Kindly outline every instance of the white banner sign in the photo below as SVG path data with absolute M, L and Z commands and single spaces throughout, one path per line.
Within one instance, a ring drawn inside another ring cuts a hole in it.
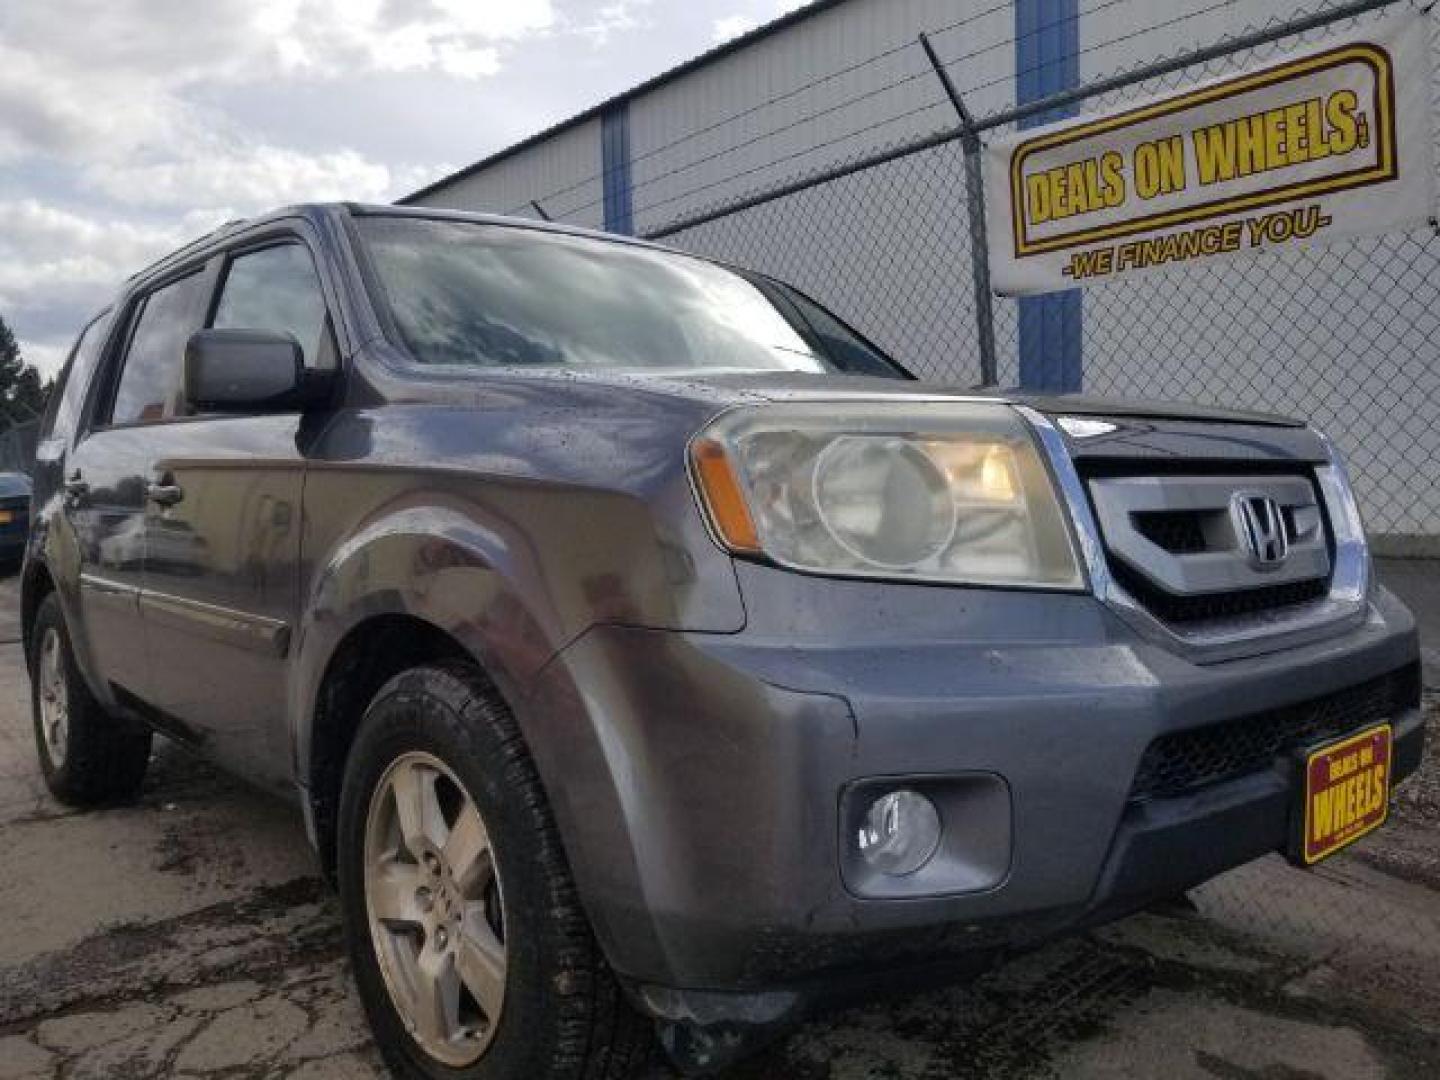
M 1109 113 L 1025 130 L 985 148 L 985 179 L 991 275 L 996 292 L 1010 295 L 1039 293 L 1180 263 L 1415 226 L 1432 217 L 1434 196 L 1429 30 L 1424 14 L 1411 10 L 1285 56 L 1284 60 Z

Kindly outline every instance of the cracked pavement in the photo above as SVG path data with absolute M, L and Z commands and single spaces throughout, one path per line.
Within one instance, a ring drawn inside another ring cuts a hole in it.
M 1231 873 L 1174 905 L 1022 955 L 964 985 L 923 991 L 816 1019 L 760 1058 L 733 1071 L 734 1080 L 944 1080 L 954 1077 L 1147 1078 L 1245 1080 L 1415 1078 L 1440 1076 L 1440 750 L 1432 701 L 1432 738 L 1424 774 L 1401 791 L 1389 827 L 1315 872 L 1301 873 L 1272 858 Z M 0 841 L 6 856 L 0 897 L 0 1080 L 139 1080 L 150 1077 L 366 1080 L 384 1075 L 343 964 L 336 902 L 317 878 L 295 809 L 237 784 L 161 741 L 140 802 L 85 814 L 64 809 L 46 794 L 34 756 L 12 578 L 0 582 Z M 671 1077 L 657 1065 L 645 1080 Z

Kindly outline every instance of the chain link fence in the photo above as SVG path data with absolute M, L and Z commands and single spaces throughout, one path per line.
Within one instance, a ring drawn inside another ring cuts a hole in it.
M 981 382 L 977 333 L 977 307 L 972 278 L 972 242 L 963 151 L 958 141 L 950 141 L 877 165 L 865 166 L 787 196 L 674 233 L 660 232 L 666 243 L 779 277 L 826 303 L 923 378 L 969 384 Z
M 1226 2 L 1159 7 L 1139 0 L 1094 0 L 1069 18 L 1113 29 L 1079 49 L 1085 81 L 1059 98 L 1017 104 L 1010 74 L 966 76 L 978 57 L 1014 43 L 996 30 L 1001 20 L 964 20 L 959 32 L 915 43 L 898 80 L 911 83 L 929 67 L 932 94 L 901 114 L 948 120 L 942 128 L 888 145 L 856 149 L 854 136 L 843 141 L 847 157 L 644 230 L 649 238 L 782 277 L 834 307 L 923 378 L 965 385 L 1021 386 L 1021 320 L 1043 347 L 1082 356 L 1082 391 L 1100 395 L 1196 401 L 1297 415 L 1329 433 L 1347 454 L 1376 549 L 1391 554 L 1440 555 L 1440 490 L 1433 465 L 1440 453 L 1440 238 L 1434 230 L 1363 238 L 1152 272 L 1090 286 L 1070 299 L 1078 313 L 1052 303 L 1022 314 L 1022 301 L 992 296 L 976 284 L 986 272 L 978 175 L 965 167 L 980 142 L 1036 120 L 1097 113 L 1201 79 L 1249 68 L 1298 43 L 1375 19 L 1406 2 L 1313 4 L 1283 19 L 1244 22 L 1255 6 Z M 1102 66 L 1119 52 L 1133 53 L 1154 37 L 1155 59 L 1117 71 Z M 1202 33 L 1223 15 L 1224 34 L 1207 42 Z M 1440 39 L 1431 16 L 1432 48 L 1440 56 Z

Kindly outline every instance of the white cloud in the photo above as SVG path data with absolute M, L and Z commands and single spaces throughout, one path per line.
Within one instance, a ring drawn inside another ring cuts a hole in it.
M 550 0 L 505 0 L 501 3 L 477 3 L 472 0 L 267 0 L 253 8 L 250 26 L 282 69 L 323 76 L 361 71 L 436 71 L 462 78 L 477 78 L 496 73 L 499 67 L 498 42 L 511 42 L 548 30 L 557 20 Z
M 353 7 L 324 0 L 271 0 L 256 11 L 224 0 L 203 18 L 169 24 L 163 33 L 147 34 L 141 18 L 121 34 L 114 9 L 134 5 L 138 0 L 123 0 L 94 11 L 74 10 L 77 33 L 60 33 L 55 23 L 63 4 L 24 6 L 22 16 L 0 15 L 0 163 L 33 159 L 69 162 L 76 187 L 124 203 L 148 207 L 234 205 L 249 213 L 277 203 L 340 198 L 377 199 L 399 195 L 394 176 L 431 175 L 435 166 L 392 169 L 349 148 L 299 148 L 278 146 L 245 136 L 222 114 L 187 99 L 189 84 L 211 77 L 229 79 L 277 77 L 287 64 L 313 74 L 342 70 L 342 54 L 357 68 L 422 69 L 432 65 L 476 75 L 496 67 L 495 50 L 478 46 L 473 13 L 444 23 L 445 0 L 414 0 L 410 5 L 429 19 L 419 21 L 396 8 L 407 0 L 362 0 Z M 510 16 L 496 19 L 482 31 L 488 38 L 503 37 L 550 20 L 549 0 L 516 0 Z M 195 23 L 239 24 L 248 18 L 271 29 L 273 36 L 239 34 L 232 42 L 217 41 L 212 28 L 188 29 Z M 237 62 L 235 53 L 247 55 L 259 66 L 247 68 Z M 87 0 L 68 0 L 71 8 L 88 9 Z M 212 65 L 204 60 L 208 51 L 222 58 Z M 380 32 L 387 18 L 395 25 L 392 32 Z M 333 41 L 321 33 L 327 26 L 336 31 Z M 95 23 L 109 32 L 97 38 Z
M 147 142 L 154 142 L 176 133 L 187 115 L 187 107 L 164 88 L 162 81 L 100 66 L 87 69 L 81 57 L 61 59 L 16 46 L 3 32 L 4 24 L 0 20 L 0 161 L 14 161 L 32 155 L 61 157 L 81 153 L 123 153 Z
M 653 56 L 683 55 L 703 42 L 650 41 L 650 27 L 709 25 L 708 14 L 746 8 L 740 0 L 692 0 L 683 20 L 655 0 L 0 0 L 0 313 L 18 334 L 27 357 L 50 365 L 61 357 L 84 318 L 106 301 L 126 275 L 220 222 L 291 202 L 337 198 L 386 201 L 456 167 L 435 159 L 466 154 L 496 137 L 497 110 L 530 116 L 577 109 L 610 91 L 620 69 L 635 81 L 653 71 Z M 395 129 L 407 115 L 425 116 L 446 141 L 433 153 L 429 136 L 396 138 Z M 349 94 L 359 85 L 365 99 L 404 103 L 373 120 Z M 482 94 L 474 129 L 466 127 L 469 108 Z M 619 55 L 614 40 L 646 45 Z
M 187 236 L 199 234 L 223 220 L 224 211 L 203 211 L 182 217 L 169 227 L 148 226 L 121 220 L 107 222 L 27 198 L 0 203 L 0 309 L 19 337 L 23 357 L 49 375 L 62 358 L 82 320 L 104 305 L 125 277 L 182 243 Z
M 30 155 L 84 154 L 103 159 L 179 143 L 210 123 L 185 98 L 190 88 L 292 79 L 318 80 L 367 74 L 431 72 L 465 80 L 483 79 L 500 71 L 504 47 L 551 30 L 558 21 L 550 0 L 505 0 L 502 4 L 461 0 L 204 0 L 50 0 L 0 6 L 0 161 L 14 161 Z
M 811 0 L 769 0 L 769 2 L 758 4 L 758 11 L 753 10 L 757 5 L 751 5 L 753 11 L 745 12 L 738 12 L 715 19 L 712 25 L 712 37 L 714 42 L 721 43 L 740 36 L 765 24 L 806 5 Z
M 251 212 L 267 207 L 295 202 L 352 199 L 363 201 L 377 200 L 396 195 L 391 169 L 351 150 L 323 153 L 311 153 L 263 144 L 227 143 L 215 140 L 154 160 L 139 160 L 88 171 L 84 184 L 120 202 L 141 206 L 232 205 Z
M 649 23 L 644 10 L 651 6 L 653 0 L 613 0 L 601 6 L 591 17 L 569 23 L 569 28 L 591 41 L 596 47 L 606 45 L 613 35 L 642 28 Z
M 0 201 L 0 311 L 15 328 L 27 358 L 53 364 L 82 319 L 103 304 L 126 275 L 220 222 L 290 202 L 334 199 L 387 200 L 444 171 L 444 165 L 381 163 L 352 148 L 286 146 L 251 136 L 193 92 L 209 87 L 284 80 L 313 82 L 341 76 L 425 71 L 468 81 L 498 72 L 504 47 L 551 29 L 557 18 L 549 0 L 505 0 L 504 4 L 449 0 L 164 0 L 51 0 L 43 3 L 0 4 L 0 161 L 11 171 L 39 161 L 67 176 L 71 206 L 93 199 L 94 209 L 65 210 L 48 191 Z
M 737 14 L 716 19 L 713 25 L 713 39 L 717 42 L 723 42 L 742 35 L 756 28 L 760 24 L 749 15 Z
M 280 74 L 307 74 L 323 77 L 379 71 L 434 71 L 464 75 L 474 67 L 469 54 L 503 43 L 519 41 L 552 28 L 558 22 L 551 0 L 505 0 L 496 3 L 471 0 L 202 0 L 50 0 L 8 6 L 2 22 L 11 47 L 42 51 L 48 58 L 166 80 L 174 84 L 229 81 L 248 82 Z M 451 65 L 451 58 L 460 58 L 458 72 Z
M 123 220 L 105 221 L 28 199 L 0 202 L 0 219 L 6 226 L 0 233 L 0 311 L 20 310 L 63 297 L 93 297 L 96 306 L 127 276 L 194 235 L 223 221 L 226 210 L 196 211 L 163 228 Z

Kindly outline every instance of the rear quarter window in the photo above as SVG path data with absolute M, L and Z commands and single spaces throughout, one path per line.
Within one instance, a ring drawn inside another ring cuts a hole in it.
M 59 384 L 52 393 L 51 405 L 43 427 L 43 435 L 68 438 L 73 435 L 78 426 L 86 397 L 113 320 L 113 311 L 106 310 L 92 320 L 83 330 L 60 376 Z

